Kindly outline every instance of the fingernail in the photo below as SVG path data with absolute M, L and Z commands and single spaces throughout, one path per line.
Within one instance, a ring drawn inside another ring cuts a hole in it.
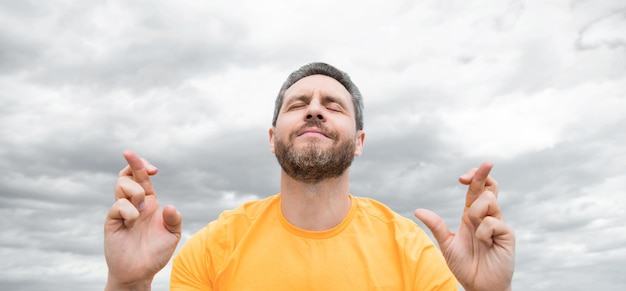
M 139 211 L 143 211 L 143 210 L 145 207 L 145 202 L 143 202 L 139 204 L 138 209 Z
M 469 179 L 469 175 L 465 174 L 464 174 L 460 176 L 460 179 Z

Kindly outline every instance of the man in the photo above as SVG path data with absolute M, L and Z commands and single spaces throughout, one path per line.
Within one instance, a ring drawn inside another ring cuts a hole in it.
M 231 211 L 226 211 L 191 238 L 183 247 L 175 259 L 171 276 L 171 290 L 457 290 L 457 280 L 468 290 L 510 290 L 514 264 L 514 233 L 504 222 L 497 201 L 497 183 L 488 175 L 493 164 L 485 163 L 462 176 L 458 181 L 468 186 L 466 204 L 457 233 L 452 234 L 438 215 L 420 208 L 414 213 L 432 232 L 440 246 L 443 256 L 421 229 L 410 220 L 395 213 L 382 204 L 370 199 L 353 196 L 349 193 L 349 168 L 354 157 L 359 156 L 364 145 L 364 139 L 361 95 L 347 74 L 327 64 L 311 63 L 290 74 L 280 91 L 276 103 L 273 125 L 269 131 L 270 148 L 281 166 L 281 193 L 259 201 L 249 202 Z M 105 224 L 105 254 L 109 268 L 106 290 L 149 290 L 153 276 L 166 265 L 173 253 L 181 234 L 182 216 L 172 205 L 160 209 L 149 177 L 158 173 L 156 168 L 129 150 L 124 155 L 129 165 L 120 172 L 115 191 L 116 201 L 109 211 Z

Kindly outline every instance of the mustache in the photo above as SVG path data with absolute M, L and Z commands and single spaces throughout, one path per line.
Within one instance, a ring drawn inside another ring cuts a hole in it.
M 334 140 L 336 140 L 338 136 L 337 133 L 331 130 L 327 127 L 320 121 L 316 119 L 308 119 L 306 123 L 295 130 L 291 133 L 291 138 L 295 138 L 298 134 L 298 133 L 306 128 L 313 127 L 319 128 L 325 135 Z

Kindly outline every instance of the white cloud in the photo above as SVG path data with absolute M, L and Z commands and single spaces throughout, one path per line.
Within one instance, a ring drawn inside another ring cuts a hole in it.
M 622 91 L 626 83 L 626 79 L 596 83 L 584 83 L 577 86 L 565 89 L 550 88 L 530 95 L 519 92 L 503 96 L 497 96 L 489 103 L 468 104 L 464 107 L 448 110 L 444 107 L 439 114 L 449 130 L 444 136 L 448 142 L 458 144 L 469 156 L 487 156 L 512 157 L 530 151 L 537 151 L 552 147 L 556 144 L 567 139 L 573 139 L 600 130 L 603 126 L 617 122 L 622 118 L 622 108 L 626 108 L 626 100 Z

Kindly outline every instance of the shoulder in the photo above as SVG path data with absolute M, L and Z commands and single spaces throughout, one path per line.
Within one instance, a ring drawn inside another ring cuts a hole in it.
M 242 232 L 245 232 L 251 224 L 270 208 L 273 203 L 278 199 L 277 194 L 263 199 L 248 201 L 231 210 L 226 210 L 221 213 L 217 219 L 212 221 L 194 234 L 192 236 L 186 244 L 195 241 L 198 246 L 205 246 L 213 244 L 226 239 L 231 239 L 240 236 Z
M 258 200 L 254 200 L 246 202 L 231 210 L 226 210 L 221 213 L 217 220 L 218 222 L 222 220 L 244 219 L 253 220 L 257 218 L 269 208 L 273 204 L 278 202 L 279 200 L 278 194 L 262 199 Z
M 419 228 L 414 221 L 397 213 L 381 202 L 370 198 L 360 197 L 353 196 L 354 200 L 357 204 L 358 210 L 371 219 L 377 220 L 382 223 L 394 225 L 402 230 L 409 231 Z
M 210 282 L 209 278 L 213 278 L 216 274 L 215 268 L 221 265 L 230 252 L 235 248 L 237 243 L 240 239 L 254 222 L 259 217 L 270 208 L 277 198 L 277 194 L 263 199 L 246 202 L 232 210 L 227 210 L 221 213 L 217 219 L 209 223 L 203 228 L 191 236 L 184 244 L 174 260 L 172 275 L 172 282 L 200 282 L 200 286 L 210 286 Z
M 415 245 L 419 248 L 433 243 L 423 229 L 413 220 L 405 216 L 399 214 L 384 204 L 376 200 L 370 198 L 354 197 L 358 208 L 357 223 L 360 224 L 366 223 L 380 231 L 390 232 L 398 244 L 402 245 L 407 244 Z
M 417 223 L 410 219 L 397 213 L 381 202 L 368 198 L 354 197 L 362 217 L 360 223 L 368 223 L 374 226 L 377 235 L 386 231 L 392 233 L 391 236 L 395 242 L 402 257 L 402 261 L 408 274 L 412 276 L 415 290 L 433 290 L 435 286 L 447 286 L 448 290 L 456 290 L 456 281 L 449 269 L 441 253 L 434 243 Z
M 253 224 L 269 216 L 271 217 L 274 212 L 270 211 L 279 202 L 279 195 L 274 195 L 263 199 L 250 201 L 246 202 L 231 210 L 226 210 L 222 212 L 216 220 L 209 223 L 206 228 L 202 230 L 209 239 L 216 240 L 223 240 L 238 241 L 240 237 L 244 235 Z

